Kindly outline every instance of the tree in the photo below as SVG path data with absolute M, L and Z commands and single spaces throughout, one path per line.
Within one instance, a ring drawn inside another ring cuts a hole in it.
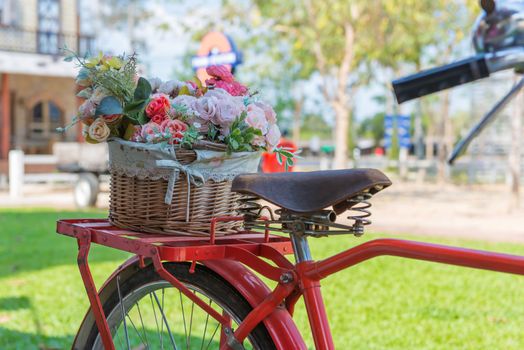
M 321 92 L 325 100 L 333 110 L 335 117 L 335 167 L 342 168 L 347 167 L 348 147 L 348 135 L 350 135 L 351 121 L 350 116 L 353 104 L 352 97 L 356 92 L 359 86 L 364 82 L 368 72 L 365 68 L 366 63 L 371 62 L 367 48 L 374 39 L 374 35 L 370 28 L 374 28 L 377 17 L 381 16 L 381 6 L 375 2 L 360 0 L 347 1 L 339 0 L 314 1 L 306 0 L 298 2 L 294 1 L 260 1 L 256 3 L 262 15 L 273 20 L 275 29 L 286 39 L 293 44 L 293 55 L 296 61 L 300 63 L 300 71 L 303 76 L 309 76 L 315 71 L 319 73 L 322 79 Z

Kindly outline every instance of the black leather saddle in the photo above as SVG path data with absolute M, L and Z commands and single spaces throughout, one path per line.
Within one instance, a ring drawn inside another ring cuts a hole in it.
M 342 170 L 262 174 L 249 174 L 236 176 L 232 184 L 232 191 L 254 195 L 290 211 L 300 213 L 307 213 L 316 212 L 332 206 L 337 214 L 346 210 L 350 207 L 347 200 L 363 192 L 374 194 L 391 185 L 391 181 L 381 171 L 374 169 L 346 169 Z

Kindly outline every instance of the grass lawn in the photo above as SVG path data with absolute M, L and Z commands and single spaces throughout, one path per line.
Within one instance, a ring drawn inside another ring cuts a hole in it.
M 522 301 L 524 278 L 516 276 L 400 259 L 391 257 L 381 257 L 342 272 L 325 280 L 323 289 L 337 349 L 524 349 L 524 305 Z M 72 239 L 54 234 L 57 218 L 92 217 L 104 217 L 104 212 L 58 212 L 43 209 L 30 211 L 0 210 L 0 349 L 68 349 L 88 304 L 76 264 L 76 242 Z M 100 283 L 129 255 L 95 246 L 90 256 L 92 270 L 96 283 Z M 318 258 L 333 254 L 341 249 L 380 236 L 370 234 L 358 239 L 350 236 L 325 238 L 312 241 L 313 255 Z M 524 245 L 442 240 L 424 237 L 422 240 L 524 255 Z M 311 344 L 305 312 L 301 306 L 296 313 L 297 324 Z

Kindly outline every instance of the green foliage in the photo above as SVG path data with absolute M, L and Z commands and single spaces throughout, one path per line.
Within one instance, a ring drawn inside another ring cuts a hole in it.
M 190 125 L 188 129 L 184 132 L 183 138 L 180 144 L 183 147 L 190 149 L 192 149 L 194 143 L 198 140 L 202 138 L 197 128 L 196 128 L 192 125 Z
M 102 99 L 100 103 L 97 107 L 96 110 L 95 115 L 105 115 L 122 114 L 123 110 L 121 103 L 119 100 L 112 96 L 107 96 Z
M 152 88 L 148 80 L 142 77 L 140 77 L 137 83 L 137 85 L 133 95 L 134 97 L 134 101 L 143 101 L 147 99 L 148 99 L 151 94 L 152 90 Z
M 251 144 L 256 136 L 262 136 L 261 130 L 251 127 L 245 122 L 246 114 L 244 111 L 241 116 L 236 119 L 232 124 L 230 128 L 230 134 L 225 137 L 224 141 L 227 146 L 227 151 L 232 152 L 253 151 L 254 149 Z
M 128 103 L 124 106 L 124 111 L 128 118 L 132 120 L 134 124 L 138 124 L 142 125 L 148 122 L 148 119 L 145 114 L 145 109 L 147 105 L 150 100 L 150 96 L 152 89 L 150 84 L 148 80 L 142 77 L 140 77 L 137 84 L 133 94 L 133 100 Z
M 384 123 L 385 113 L 381 112 L 376 114 L 372 117 L 363 119 L 358 126 L 357 134 L 361 137 L 364 137 L 373 139 L 375 147 L 380 145 L 380 143 L 384 137 Z
M 284 163 L 285 165 L 285 170 L 286 172 L 290 169 L 289 168 L 293 166 L 295 161 L 295 158 L 298 158 L 298 152 L 293 153 L 289 148 L 282 147 L 278 147 L 273 150 L 277 157 L 277 160 L 280 165 Z

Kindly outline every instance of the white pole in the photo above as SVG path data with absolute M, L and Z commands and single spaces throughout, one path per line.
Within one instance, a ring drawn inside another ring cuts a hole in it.
M 11 198 L 18 198 L 22 197 L 23 193 L 24 173 L 24 152 L 20 150 L 9 150 L 9 190 Z

